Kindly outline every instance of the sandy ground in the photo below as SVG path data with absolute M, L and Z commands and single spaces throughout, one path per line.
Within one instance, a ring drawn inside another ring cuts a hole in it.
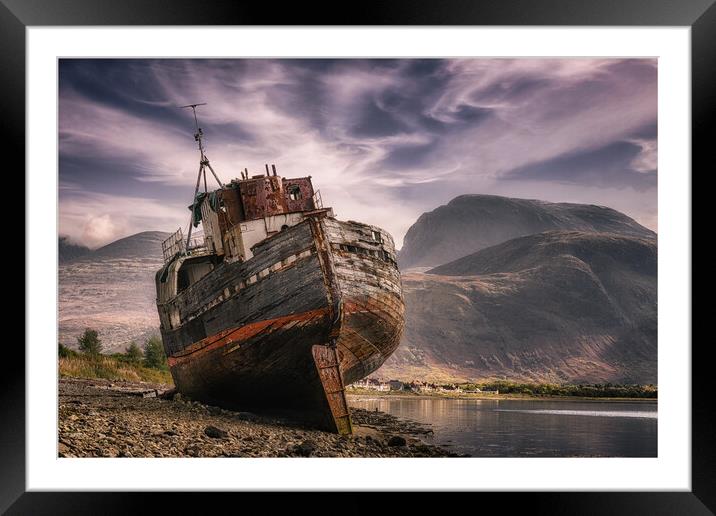
M 383 413 L 353 409 L 354 435 L 346 437 L 306 427 L 294 421 L 250 413 L 225 410 L 165 394 L 166 386 L 135 382 L 112 382 L 101 380 L 61 379 L 59 386 L 59 420 L 58 457 L 458 457 L 447 449 L 425 443 L 424 438 L 432 432 L 429 427 Z

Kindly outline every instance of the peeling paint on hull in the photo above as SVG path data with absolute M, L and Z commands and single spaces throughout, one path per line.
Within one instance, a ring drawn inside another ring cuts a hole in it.
M 319 426 L 342 433 L 351 433 L 351 424 L 343 387 L 377 370 L 397 347 L 404 327 L 404 310 L 402 288 L 392 238 L 380 228 L 355 222 L 345 222 L 319 215 L 284 230 L 254 247 L 254 256 L 246 262 L 222 264 L 178 295 L 158 305 L 162 326 L 162 336 L 177 389 L 191 398 L 223 406 L 252 409 L 272 408 L 297 410 Z M 161 289 L 159 272 L 156 286 Z

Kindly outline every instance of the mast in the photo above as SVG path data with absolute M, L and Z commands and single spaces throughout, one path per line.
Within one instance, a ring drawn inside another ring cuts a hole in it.
M 198 144 L 200 152 L 200 166 L 193 198 L 188 234 L 186 244 L 186 252 L 189 253 L 189 245 L 193 228 L 194 214 L 196 207 L 196 198 L 202 177 L 203 175 L 205 192 L 208 192 L 206 176 L 206 168 L 208 167 L 220 187 L 225 187 L 211 165 L 208 158 L 205 153 L 202 140 L 203 136 L 203 132 L 198 123 L 196 108 L 198 106 L 206 105 L 206 103 L 197 103 L 183 106 L 179 108 L 192 108 L 196 131 L 194 135 L 195 140 Z

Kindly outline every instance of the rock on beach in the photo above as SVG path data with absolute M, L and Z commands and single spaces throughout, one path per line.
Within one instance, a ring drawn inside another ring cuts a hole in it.
M 351 409 L 355 433 L 351 436 L 342 436 L 308 427 L 299 422 L 279 417 L 232 411 L 199 403 L 178 395 L 163 396 L 169 387 L 137 382 L 110 382 L 101 380 L 61 379 L 59 393 L 59 414 L 58 457 L 65 457 L 393 457 L 449 457 L 458 455 L 446 449 L 426 441 L 429 429 L 413 421 L 403 420 L 385 413 Z M 157 394 L 147 397 L 142 394 L 153 391 Z

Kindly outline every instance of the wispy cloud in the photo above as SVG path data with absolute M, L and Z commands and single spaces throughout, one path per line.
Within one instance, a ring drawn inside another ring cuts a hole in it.
M 650 156 L 643 156 L 651 151 L 637 142 L 617 141 L 597 148 L 570 152 L 542 161 L 516 168 L 502 175 L 503 179 L 542 181 L 591 185 L 602 187 L 629 187 L 639 190 L 648 190 L 656 185 L 656 170 L 647 168 L 651 161 Z
M 83 244 L 98 245 L 133 232 L 150 229 L 171 230 L 188 222 L 188 204 L 198 168 L 191 112 L 177 107 L 191 102 L 207 102 L 199 111 L 210 160 L 224 180 L 237 176 L 242 168 L 259 173 L 265 163 L 276 163 L 282 176 L 311 174 L 326 203 L 334 206 L 339 217 L 367 221 L 389 229 L 399 246 L 408 227 L 421 214 L 459 194 L 476 192 L 612 205 L 656 230 L 656 60 L 560 59 L 347 60 L 60 60 L 60 230 Z

